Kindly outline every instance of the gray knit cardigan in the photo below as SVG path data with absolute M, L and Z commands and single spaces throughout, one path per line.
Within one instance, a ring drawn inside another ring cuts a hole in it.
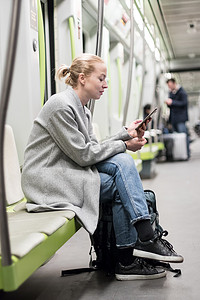
M 78 219 L 88 232 L 92 234 L 97 226 L 99 211 L 99 203 L 100 177 L 96 168 L 95 164 L 108 158 L 116 154 L 127 150 L 123 141 L 130 139 L 126 129 L 122 128 L 120 132 L 111 138 L 99 143 L 93 133 L 91 122 L 91 115 L 87 107 L 83 107 L 79 98 L 72 88 L 68 87 L 65 91 L 54 95 L 49 99 L 40 112 L 34 123 L 25 152 L 24 164 L 22 174 L 22 188 L 27 199 L 27 210 L 30 212 L 35 212 L 51 210 L 64 210 L 68 209 L 74 211 Z

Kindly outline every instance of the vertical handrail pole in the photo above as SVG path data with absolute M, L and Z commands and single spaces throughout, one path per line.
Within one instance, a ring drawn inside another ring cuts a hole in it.
M 122 78 L 121 63 L 120 57 L 117 57 L 116 62 L 117 67 L 118 81 L 118 115 L 119 119 L 121 115 L 122 105 L 123 95 L 122 94 L 123 90 L 122 92 Z
M 101 56 L 102 47 L 103 31 L 103 25 L 104 9 L 104 0 L 98 0 L 98 22 L 97 33 L 96 50 L 95 54 L 99 56 Z
M 5 60 L 4 73 L 2 85 L 2 89 L 0 101 L 0 226 L 1 240 L 2 262 L 2 266 L 7 266 L 12 264 L 11 255 L 9 235 L 8 224 L 6 209 L 6 196 L 5 191 L 4 168 L 4 153 L 3 155 L 4 147 L 4 138 L 5 124 L 8 105 L 14 69 L 14 65 L 15 61 L 17 44 L 18 33 L 20 16 L 21 0 L 12 1 L 13 7 L 11 21 L 10 33 L 7 48 L 7 56 Z
M 74 59 L 76 55 L 75 46 L 75 40 L 74 36 L 75 36 L 74 24 L 74 20 L 72 16 L 70 17 L 69 18 L 69 22 L 70 34 L 71 48 L 71 52 L 72 60 Z
M 134 54 L 134 21 L 133 0 L 130 0 L 130 52 L 129 65 L 128 78 L 127 85 L 126 98 L 124 107 L 123 120 L 122 125 L 126 125 L 126 122 L 128 109 L 130 98 L 131 89 L 132 79 L 133 60 Z
M 97 35 L 96 46 L 96 50 L 95 54 L 99 56 L 101 56 L 102 47 L 103 31 L 103 26 L 104 8 L 104 0 L 98 0 L 98 13 L 97 30 Z M 91 99 L 88 104 L 88 108 L 90 109 L 92 116 L 94 111 L 95 100 L 93 99 Z
M 44 27 L 42 11 L 41 4 L 40 0 L 37 0 L 38 10 L 38 31 L 39 49 L 39 61 L 40 79 L 40 90 L 41 102 L 41 106 L 45 105 L 44 104 L 45 98 L 45 91 L 46 67 L 46 57 L 45 48 L 44 31 Z
M 144 91 L 144 87 L 145 71 L 146 71 L 145 64 L 145 51 L 146 47 L 145 40 L 145 21 L 143 18 L 143 27 L 142 34 L 143 44 L 142 61 L 142 81 L 141 85 L 140 98 L 138 112 L 137 117 L 139 120 L 141 110 L 142 108 L 143 97 Z M 143 1 L 143 9 L 145 5 L 145 3 L 144 5 L 145 1 Z

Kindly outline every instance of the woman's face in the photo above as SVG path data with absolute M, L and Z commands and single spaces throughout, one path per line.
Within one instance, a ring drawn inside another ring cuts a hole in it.
M 99 99 L 102 95 L 104 91 L 105 88 L 109 88 L 108 87 L 106 80 L 107 71 L 106 67 L 104 63 L 96 63 L 94 72 L 91 73 L 90 76 L 86 77 L 85 78 L 84 90 L 89 100 L 90 99 Z

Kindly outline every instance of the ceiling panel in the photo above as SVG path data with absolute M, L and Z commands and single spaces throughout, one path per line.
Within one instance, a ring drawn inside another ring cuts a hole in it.
M 160 38 L 164 39 L 167 49 L 166 53 L 172 54 L 168 56 L 168 60 L 173 62 L 173 66 L 180 66 L 177 68 L 172 69 L 172 73 L 174 69 L 185 71 L 173 74 L 178 78 L 179 83 L 183 86 L 188 93 L 190 102 L 198 102 L 200 98 L 200 0 L 159 0 L 148 0 L 149 6 L 151 7 L 152 13 L 157 22 L 159 30 Z M 150 19 L 152 23 L 152 18 L 150 18 Z M 183 67 L 180 67 L 181 63 Z M 195 72 L 194 69 L 198 69 Z
M 192 53 L 196 56 L 200 56 L 200 1 L 182 1 L 162 0 L 158 0 L 161 10 L 168 34 L 172 45 L 173 51 L 175 58 L 180 58 L 187 57 Z

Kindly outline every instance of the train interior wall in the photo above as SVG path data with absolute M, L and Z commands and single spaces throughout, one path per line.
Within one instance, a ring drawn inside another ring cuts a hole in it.
M 182 162 L 161 162 L 157 164 L 157 176 L 153 179 L 143 180 L 144 188 L 154 190 L 157 196 L 161 223 L 169 232 L 169 241 L 174 245 L 175 249 L 185 257 L 185 261 L 180 267 L 183 275 L 175 279 L 169 271 L 166 278 L 153 281 L 120 282 L 99 272 L 87 273 L 61 278 L 60 274 L 62 269 L 67 269 L 88 266 L 89 258 L 90 242 L 88 234 L 82 229 L 67 243 L 59 250 L 51 260 L 36 271 L 17 291 L 9 293 L 0 292 L 1 299 L 66 299 L 88 300 L 92 299 L 105 300 L 137 299 L 160 300 L 174 299 L 193 300 L 199 299 L 199 283 L 200 277 L 198 269 L 200 245 L 199 240 L 199 222 L 198 211 L 200 207 L 198 186 L 200 175 L 200 139 L 194 131 L 194 126 L 200 119 L 200 95 L 192 102 L 189 94 L 189 119 L 188 126 L 191 137 L 191 160 Z M 148 103 L 153 107 L 157 106 L 161 109 L 162 121 L 167 120 L 169 111 L 164 102 L 168 95 L 168 90 L 166 84 L 167 65 L 165 60 L 161 61 L 156 59 L 155 54 L 147 43 L 143 44 L 142 32 L 136 23 L 134 35 L 134 52 L 132 82 L 126 123 L 123 124 L 123 115 L 127 86 L 130 51 L 129 37 L 130 23 L 129 16 L 125 26 L 120 23 L 121 12 L 125 13 L 120 1 L 112 0 L 105 7 L 105 19 L 103 32 L 102 57 L 107 65 L 108 89 L 95 105 L 93 121 L 97 125 L 102 139 L 115 133 L 122 125 L 127 125 L 134 119 L 143 117 L 143 106 Z M 33 122 L 41 108 L 39 48 L 38 30 L 31 21 L 30 14 L 36 12 L 34 5 L 37 1 L 22 1 L 22 5 L 17 53 L 7 118 L 7 123 L 11 125 L 14 131 L 20 163 L 22 167 L 24 151 Z M 64 64 L 70 65 L 73 57 L 69 26 L 69 18 L 73 16 L 75 35 L 75 55 L 85 52 L 95 53 L 96 33 L 97 1 L 58 1 L 54 2 L 55 69 Z M 6 66 L 5 60 L 11 10 L 11 1 L 1 1 L 0 18 L 0 84 L 1 90 L 3 73 Z M 44 0 L 46 40 L 46 80 L 49 88 L 47 98 L 51 96 L 52 92 L 50 88 L 52 83 L 50 76 L 51 71 L 49 41 L 47 4 Z M 56 84 L 56 92 L 62 91 L 65 87 L 64 82 Z M 117 2 L 120 8 L 113 13 L 113 6 Z M 161 121 L 160 130 L 165 125 Z M 33 47 L 33 40 L 38 47 Z M 157 90 L 157 99 L 154 95 Z M 7 10 L 7 14 L 2 13 Z

